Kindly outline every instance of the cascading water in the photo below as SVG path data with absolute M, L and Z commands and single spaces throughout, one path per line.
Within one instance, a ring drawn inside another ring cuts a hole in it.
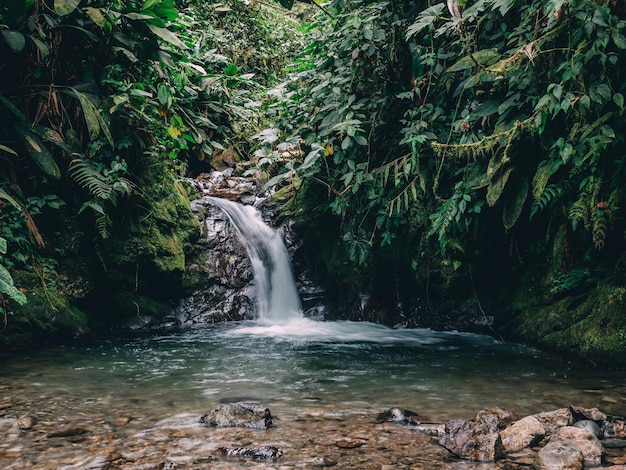
M 245 205 L 220 198 L 210 197 L 210 201 L 225 212 L 235 228 L 249 255 L 255 277 L 258 320 L 265 323 L 276 324 L 283 324 L 291 320 L 302 317 L 302 307 L 293 276 L 288 253 L 282 239 L 280 232 L 269 227 L 263 220 L 260 214 L 254 207 Z

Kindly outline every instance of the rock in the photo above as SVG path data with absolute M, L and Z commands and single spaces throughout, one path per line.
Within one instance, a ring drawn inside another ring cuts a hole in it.
M 478 461 L 494 461 L 505 456 L 505 450 L 499 432 L 497 425 L 493 427 L 493 423 L 497 421 L 493 415 L 482 415 L 483 421 L 474 419 L 469 421 L 461 420 L 453 420 L 446 423 L 444 436 L 438 441 L 441 445 L 454 454 L 460 457 Z
M 606 421 L 602 425 L 602 433 L 604 438 L 619 438 L 623 439 L 626 438 L 626 423 L 625 418 L 621 417 L 614 416 L 608 415 Z
M 587 467 L 600 466 L 604 450 L 600 440 L 590 431 L 585 429 L 581 429 L 571 426 L 567 426 L 559 429 L 553 434 L 544 449 L 553 443 L 561 443 L 565 445 L 570 446 L 582 453 L 584 466 Z
M 394 422 L 402 424 L 411 425 L 417 425 L 422 423 L 426 419 L 412 411 L 401 408 L 395 407 L 387 410 L 381 413 L 377 417 L 377 422 Z
M 601 438 L 602 434 L 601 428 L 594 421 L 588 420 L 581 420 L 573 424 L 573 428 L 574 427 L 587 430 L 593 433 L 597 438 Z
M 536 470 L 582 470 L 584 458 L 582 452 L 570 443 L 560 442 L 551 442 L 539 451 L 532 467 Z
M 344 438 L 335 442 L 335 445 L 340 448 L 347 449 L 351 449 L 358 448 L 362 446 L 367 443 L 367 439 L 355 438 Z
M 214 410 L 204 415 L 200 418 L 200 422 L 211 425 L 221 427 L 241 427 L 259 429 L 267 429 L 273 425 L 271 413 L 269 409 L 261 406 L 257 403 L 253 402 L 239 402 L 233 403 L 221 404 L 217 410 Z
M 48 433 L 47 438 L 65 437 L 76 437 L 89 432 L 89 429 L 78 424 L 74 422 L 70 422 L 61 428 L 55 431 Z
M 607 419 L 607 415 L 599 410 L 598 408 L 594 408 L 588 409 L 580 407 L 574 406 L 570 406 L 570 410 L 572 414 L 574 421 L 590 420 L 599 423 L 603 422 Z
M 335 460 L 331 459 L 327 457 L 317 457 L 312 459 L 312 461 L 308 463 L 312 467 L 318 468 L 323 467 L 329 467 L 336 466 L 338 462 Z
M 567 408 L 563 408 L 557 410 L 531 415 L 541 423 L 545 430 L 546 436 L 550 436 L 552 434 L 558 429 L 564 426 L 569 426 L 574 423 L 571 411 Z
M 494 461 L 505 456 L 505 451 L 499 431 L 515 420 L 516 416 L 499 408 L 489 408 L 478 412 L 470 421 L 454 420 L 446 423 L 444 434 L 439 441 L 442 446 L 460 457 L 478 461 Z
M 284 453 L 279 449 L 272 446 L 266 446 L 262 447 L 253 448 L 247 447 L 241 447 L 229 448 L 221 447 L 217 449 L 217 453 L 223 456 L 230 457 L 239 457 L 258 460 L 275 460 L 281 457 Z
M 29 413 L 20 417 L 17 421 L 17 425 L 18 429 L 23 430 L 30 430 L 36 424 L 37 420 L 35 416 Z
M 508 452 L 516 451 L 535 444 L 545 437 L 545 430 L 542 424 L 533 416 L 528 416 L 516 422 L 510 426 L 502 430 L 500 434 L 504 448 Z

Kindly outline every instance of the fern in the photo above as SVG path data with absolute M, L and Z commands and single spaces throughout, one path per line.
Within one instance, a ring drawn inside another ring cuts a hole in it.
M 540 198 L 533 201 L 530 212 L 530 216 L 529 216 L 531 220 L 537 213 L 542 211 L 548 207 L 556 203 L 562 196 L 564 192 L 564 185 L 552 184 L 546 187 L 541 194 Z
M 577 201 L 572 204 L 569 211 L 568 217 L 572 226 L 572 228 L 575 232 L 581 222 L 587 231 L 590 227 L 590 207 L 589 196 L 586 192 L 581 195 Z
M 109 228 L 112 222 L 106 211 L 106 204 L 117 205 L 118 197 L 131 194 L 134 188 L 134 183 L 118 174 L 126 171 L 125 166 L 122 162 L 113 161 L 109 170 L 102 164 L 95 163 L 94 161 L 80 158 L 73 160 L 70 169 L 70 173 L 73 179 L 93 196 L 91 200 L 84 203 L 79 212 L 82 212 L 88 208 L 92 210 L 96 217 L 95 226 L 101 238 L 106 238 L 110 235 Z
M 597 211 L 592 219 L 592 237 L 594 245 L 597 250 L 600 250 L 604 247 L 607 234 L 610 228 L 609 223 L 609 217 L 605 211 Z

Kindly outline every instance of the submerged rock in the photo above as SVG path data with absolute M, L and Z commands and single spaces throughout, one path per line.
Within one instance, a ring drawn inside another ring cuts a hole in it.
M 425 421 L 425 418 L 414 412 L 409 410 L 397 407 L 393 407 L 381 413 L 377 417 L 377 422 L 392 422 L 409 425 L 416 425 L 420 424 Z
M 273 425 L 272 416 L 270 410 L 254 402 L 238 402 L 232 403 L 221 404 L 218 409 L 212 411 L 204 415 L 200 418 L 200 422 L 209 425 L 221 427 L 241 427 L 259 429 L 267 429 Z
M 242 447 L 228 448 L 222 447 L 218 448 L 216 452 L 222 456 L 231 457 L 239 457 L 248 459 L 263 460 L 275 460 L 281 457 L 284 453 L 279 449 L 272 446 L 265 446 L 261 447 Z

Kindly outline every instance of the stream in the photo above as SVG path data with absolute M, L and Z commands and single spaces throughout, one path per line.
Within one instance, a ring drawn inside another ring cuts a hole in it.
M 626 378 L 623 372 L 600 371 L 573 363 L 521 345 L 504 343 L 483 335 L 415 329 L 398 330 L 368 323 L 316 322 L 301 317 L 280 325 L 258 322 L 243 322 L 98 339 L 3 358 L 0 385 L 0 465 L 5 469 L 168 468 L 309 468 L 329 466 L 340 468 L 529 468 L 500 463 L 483 464 L 453 459 L 431 437 L 400 424 L 376 422 L 377 414 L 395 405 L 417 412 L 433 424 L 471 416 L 483 408 L 496 406 L 525 415 L 570 406 L 597 407 L 608 413 L 626 416 Z M 275 415 L 275 427 L 265 430 L 208 427 L 199 423 L 199 417 L 222 403 L 246 398 L 259 401 Z M 283 454 L 276 460 L 220 458 L 220 447 L 274 446 Z M 24 416 L 33 418 L 34 425 L 21 430 L 17 419 Z M 346 439 L 359 440 L 359 448 L 345 448 L 336 444 Z

